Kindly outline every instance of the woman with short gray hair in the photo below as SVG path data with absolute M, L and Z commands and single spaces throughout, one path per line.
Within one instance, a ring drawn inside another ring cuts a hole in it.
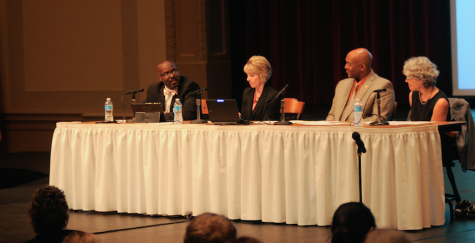
M 409 100 L 411 108 L 409 120 L 414 121 L 446 121 L 450 120 L 449 105 L 447 96 L 435 86 L 439 72 L 436 65 L 430 61 L 427 57 L 413 57 L 404 62 L 403 73 L 406 77 L 405 81 L 408 85 L 410 90 Z

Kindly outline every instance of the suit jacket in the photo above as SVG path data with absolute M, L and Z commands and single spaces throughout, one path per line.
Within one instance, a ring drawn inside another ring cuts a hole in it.
M 261 95 L 258 101 L 254 110 L 252 110 L 255 88 L 246 88 L 243 93 L 241 118 L 244 120 L 256 121 L 273 120 L 278 120 L 280 113 L 280 100 L 283 98 L 282 95 L 275 100 L 272 104 L 271 101 L 274 99 L 278 92 L 270 86 L 265 86 Z
M 184 76 L 181 76 L 179 81 L 178 90 L 178 95 L 174 96 L 170 105 L 170 111 L 173 111 L 173 107 L 176 98 L 179 98 L 182 104 L 183 116 L 183 120 L 191 120 L 196 119 L 196 112 L 197 107 L 196 104 L 196 100 L 201 98 L 200 94 L 188 96 L 185 101 L 185 96 L 192 91 L 199 90 L 200 88 L 198 84 Z M 161 102 L 164 112 L 166 110 L 165 105 L 165 97 L 163 93 L 163 90 L 165 86 L 163 82 L 152 83 L 148 88 L 147 93 L 147 98 L 142 103 L 148 103 Z M 165 120 L 170 121 L 174 120 L 174 114 L 175 113 L 172 112 L 164 114 Z
M 459 153 L 459 160 L 461 164 L 463 171 L 470 170 L 475 170 L 475 150 L 473 149 L 475 142 L 475 124 L 472 115 L 469 103 L 463 99 L 453 98 L 449 98 L 450 112 L 452 121 L 465 121 L 468 123 L 466 125 L 462 125 L 462 131 L 456 133 L 456 143 Z
M 377 93 L 372 92 L 375 91 L 373 90 L 386 88 L 386 91 L 380 93 L 381 101 L 381 121 L 390 120 L 394 107 L 395 100 L 393 87 L 390 81 L 379 76 L 372 71 L 360 89 L 355 98 L 360 100 L 363 105 L 363 121 L 367 122 L 370 121 L 378 121 L 378 110 L 376 101 Z M 331 109 L 326 119 L 328 120 L 339 121 L 348 101 L 349 95 L 354 82 L 354 78 L 349 78 L 340 81 L 337 85 Z M 354 115 L 353 113 L 346 119 L 349 121 L 354 121 Z

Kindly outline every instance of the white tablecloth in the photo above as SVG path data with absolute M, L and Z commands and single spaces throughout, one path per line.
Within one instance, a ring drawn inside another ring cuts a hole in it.
M 231 219 L 254 220 L 303 225 L 330 225 L 334 211 L 342 202 L 359 201 L 357 149 L 351 134 L 357 130 L 367 147 L 367 153 L 362 155 L 362 173 L 363 203 L 373 211 L 378 228 L 391 228 L 403 230 L 426 228 L 444 223 L 444 187 L 439 134 L 436 125 L 408 127 L 357 128 L 346 126 L 224 126 L 202 125 L 130 124 L 88 124 L 58 123 L 54 134 L 52 146 L 50 183 L 64 190 L 70 208 L 77 210 L 113 211 L 129 213 L 172 215 L 184 215 L 192 211 L 195 216 L 207 211 L 225 215 Z

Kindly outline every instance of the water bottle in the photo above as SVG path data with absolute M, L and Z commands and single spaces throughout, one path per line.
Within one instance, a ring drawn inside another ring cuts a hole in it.
M 183 124 L 183 123 L 182 105 L 179 98 L 176 98 L 173 108 L 174 116 L 174 124 Z
M 105 103 L 105 121 L 108 122 L 112 122 L 114 121 L 113 112 L 113 103 L 111 102 L 111 98 L 107 98 L 106 102 Z
M 359 127 L 363 126 L 362 115 L 363 111 L 363 107 L 361 101 L 360 103 L 360 99 L 356 99 L 356 101 L 354 105 L 354 123 L 355 127 Z

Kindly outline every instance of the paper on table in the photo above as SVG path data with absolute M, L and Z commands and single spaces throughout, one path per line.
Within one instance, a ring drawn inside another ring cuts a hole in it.
M 348 124 L 347 122 L 333 121 L 309 121 L 295 120 L 291 120 L 291 122 L 295 124 L 306 125 L 329 125 L 344 124 Z
M 80 121 L 71 121 L 67 122 L 56 122 L 59 123 L 64 123 L 68 124 L 75 123 L 83 123 Z
M 428 121 L 389 121 L 389 124 L 392 125 L 414 125 L 425 124 L 429 124 L 432 122 Z

